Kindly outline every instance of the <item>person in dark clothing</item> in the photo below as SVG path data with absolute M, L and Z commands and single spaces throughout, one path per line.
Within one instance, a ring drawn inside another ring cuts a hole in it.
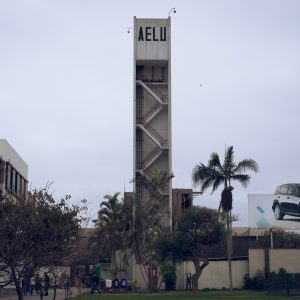
M 37 296 L 38 294 L 38 287 L 36 281 L 36 276 L 33 272 L 33 274 L 30 279 L 30 295 L 33 295 L 34 290 Z
M 100 284 L 98 276 L 95 273 L 92 277 L 92 285 L 91 294 L 93 294 L 96 290 L 99 294 L 103 294 L 102 293 L 101 289 L 99 285 Z
M 27 296 L 26 289 L 26 281 L 24 277 L 22 277 L 21 281 L 21 285 L 24 297 L 25 296 Z
M 48 296 L 48 291 L 50 283 L 50 279 L 47 273 L 45 271 L 44 276 L 44 282 L 45 286 L 44 293 L 45 296 Z

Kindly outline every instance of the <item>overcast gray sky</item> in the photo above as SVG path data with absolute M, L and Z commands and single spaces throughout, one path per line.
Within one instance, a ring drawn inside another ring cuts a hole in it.
M 95 214 L 104 195 L 120 191 L 132 191 L 132 185 L 128 183 L 132 177 L 132 145 L 133 35 L 127 33 L 127 28 L 133 26 L 133 17 L 144 18 L 167 18 L 171 8 L 176 7 L 177 13 L 172 15 L 172 71 L 173 171 L 175 175 L 173 187 L 191 188 L 191 171 L 198 162 L 207 163 L 211 152 L 218 152 L 223 160 L 225 146 L 234 145 L 236 161 L 252 157 L 260 165 L 260 172 L 254 176 L 247 190 L 234 183 L 234 211 L 241 216 L 235 226 L 248 226 L 247 193 L 273 193 L 276 186 L 288 182 L 299 182 L 300 158 L 299 118 L 300 80 L 300 1 L 293 0 L 271 1 L 264 0 L 224 1 L 205 0 L 165 1 L 37 0 L 0 0 L 0 90 L 1 118 L 0 137 L 7 139 L 29 165 L 29 180 L 33 187 L 44 187 L 47 182 L 53 182 L 52 189 L 57 198 L 69 193 L 75 201 L 84 197 L 88 200 L 91 214 Z M 210 196 L 210 190 L 196 199 L 195 203 L 217 208 L 221 190 Z

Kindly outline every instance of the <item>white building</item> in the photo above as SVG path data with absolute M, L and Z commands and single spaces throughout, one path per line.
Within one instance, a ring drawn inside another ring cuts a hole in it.
M 27 199 L 28 181 L 28 165 L 14 149 L 5 139 L 0 139 L 0 191 L 2 194 L 7 193 L 19 199 L 25 200 Z

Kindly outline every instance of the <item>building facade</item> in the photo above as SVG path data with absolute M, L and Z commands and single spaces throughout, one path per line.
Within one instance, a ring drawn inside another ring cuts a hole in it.
M 28 182 L 28 166 L 26 163 L 10 144 L 4 139 L 0 139 L 0 194 L 7 194 L 18 199 L 23 200 L 27 200 Z
M 134 116 L 133 123 L 134 135 L 133 155 L 134 193 L 136 198 L 146 210 L 150 204 L 151 198 L 149 184 L 154 176 L 157 176 L 159 172 L 172 173 L 172 154 L 171 131 L 171 33 L 170 18 L 166 19 L 142 19 L 134 18 L 134 80 L 133 101 Z M 164 225 L 171 226 L 172 222 L 172 185 L 170 180 L 164 186 L 160 187 L 158 191 L 162 200 L 166 204 L 162 213 Z

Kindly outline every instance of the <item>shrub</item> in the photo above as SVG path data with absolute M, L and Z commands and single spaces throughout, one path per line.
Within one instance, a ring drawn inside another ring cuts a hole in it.
M 287 273 L 286 269 L 282 267 L 280 267 L 278 273 L 278 274 L 282 274 Z
M 176 273 L 176 268 L 174 265 L 174 264 L 169 263 L 165 263 L 161 268 L 161 272 L 163 277 L 163 281 L 165 284 L 165 289 L 168 290 L 175 290 L 176 288 L 176 278 L 177 280 Z
M 249 274 L 245 274 L 244 279 L 244 289 L 257 290 L 264 290 L 266 286 L 266 282 L 265 277 L 263 271 L 257 271 L 256 276 L 255 276 L 252 278 L 250 278 Z

